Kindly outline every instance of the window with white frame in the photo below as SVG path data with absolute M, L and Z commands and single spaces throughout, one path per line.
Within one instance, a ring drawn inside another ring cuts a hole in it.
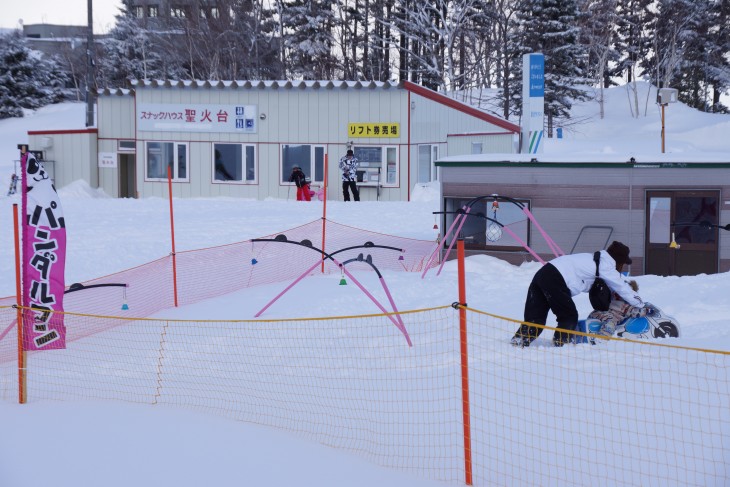
M 187 143 L 171 142 L 146 142 L 146 180 L 167 180 L 167 176 L 168 166 L 171 170 L 171 176 L 174 181 L 189 181 L 188 168 L 188 164 L 189 152 Z
M 213 182 L 218 183 L 246 183 L 251 184 L 257 182 L 256 165 L 256 154 L 255 145 L 243 144 L 215 143 L 213 146 Z
M 418 183 L 427 183 L 436 179 L 436 167 L 434 163 L 438 158 L 438 145 L 423 144 L 418 146 Z
M 153 18 L 154 18 L 158 17 L 159 13 L 159 7 L 155 5 L 151 5 L 153 6 L 148 6 L 148 17 Z
M 136 150 L 136 142 L 133 140 L 118 140 L 117 149 L 118 152 L 135 152 Z
M 357 172 L 357 182 L 364 185 L 397 186 L 399 181 L 398 151 L 396 146 L 354 146 L 353 149 L 355 158 L 359 160 L 359 166 Z
M 142 6 L 134 6 L 133 9 L 135 17 L 139 18 L 143 18 L 144 16 L 144 7 Z
M 324 180 L 324 160 L 325 150 L 324 146 L 304 144 L 282 144 L 281 149 L 281 183 L 288 183 L 294 166 L 299 166 L 302 170 L 307 178 L 316 183 L 322 183 Z
M 172 6 L 170 9 L 170 16 L 174 18 L 186 18 L 186 13 L 184 8 L 180 6 Z

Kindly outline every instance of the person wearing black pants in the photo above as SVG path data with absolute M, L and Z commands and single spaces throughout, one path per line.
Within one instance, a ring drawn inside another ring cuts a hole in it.
M 527 347 L 541 334 L 543 328 L 531 325 L 546 325 L 549 310 L 556 314 L 557 326 L 553 339 L 554 346 L 560 346 L 571 341 L 571 334 L 559 330 L 573 331 L 577 328 L 578 312 L 572 297 L 589 290 L 596 277 L 596 265 L 591 252 L 557 257 L 538 270 L 529 286 L 524 311 L 524 322 L 517 331 L 512 339 L 512 344 L 516 346 Z M 607 283 L 608 287 L 632 306 L 643 307 L 644 303 L 635 291 L 625 282 L 621 273 L 624 264 L 631 264 L 628 247 L 621 242 L 615 241 L 606 250 L 600 250 L 599 276 Z
M 350 201 L 349 191 L 351 191 L 353 196 L 354 201 L 360 201 L 359 192 L 357 186 L 357 168 L 359 165 L 358 159 L 354 157 L 354 153 L 353 150 L 348 150 L 345 156 L 342 157 L 339 162 L 339 166 L 342 176 L 342 186 L 344 201 Z

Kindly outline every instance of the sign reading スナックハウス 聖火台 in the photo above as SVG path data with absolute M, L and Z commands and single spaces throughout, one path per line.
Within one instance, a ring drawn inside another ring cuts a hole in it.
M 137 107 L 136 120 L 138 131 L 211 132 L 250 133 L 257 133 L 257 105 L 184 104 L 139 103 Z

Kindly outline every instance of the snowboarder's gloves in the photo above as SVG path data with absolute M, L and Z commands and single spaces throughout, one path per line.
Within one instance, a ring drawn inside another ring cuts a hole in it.
M 630 317 L 644 317 L 651 313 L 649 313 L 650 308 L 648 306 L 638 307 L 632 306 L 629 312 Z
M 614 335 L 615 331 L 616 325 L 615 321 L 611 320 L 609 320 L 602 324 L 601 328 L 598 334 L 610 337 Z

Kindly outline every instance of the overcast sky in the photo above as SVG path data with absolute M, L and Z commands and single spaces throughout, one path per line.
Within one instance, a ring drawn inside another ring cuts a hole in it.
M 71 25 L 87 25 L 87 0 L 25 0 L 21 2 L 3 2 L 3 11 L 0 17 L 0 28 L 18 28 L 20 19 L 22 19 L 23 24 L 36 24 L 41 23 Z M 111 29 L 114 22 L 114 17 L 122 4 L 122 0 L 93 0 L 93 15 L 94 23 L 93 27 L 95 32 L 105 32 Z

